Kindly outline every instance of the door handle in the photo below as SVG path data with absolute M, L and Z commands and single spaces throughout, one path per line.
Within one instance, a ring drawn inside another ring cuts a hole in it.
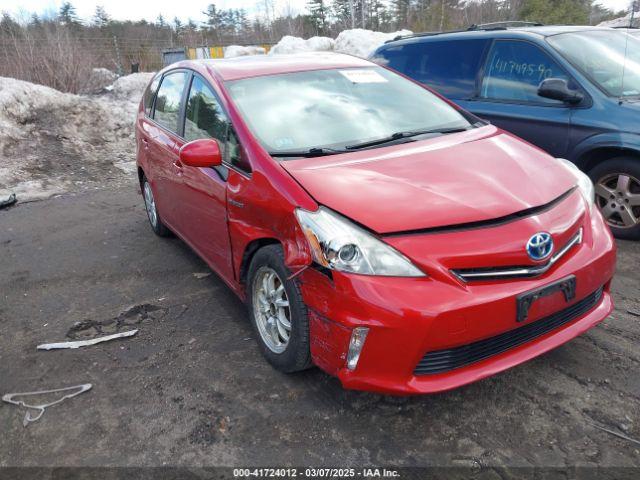
M 142 138 L 141 136 L 142 143 L 143 143 L 145 148 L 148 148 L 149 144 L 148 146 L 149 143 L 147 138 L 143 136 Z

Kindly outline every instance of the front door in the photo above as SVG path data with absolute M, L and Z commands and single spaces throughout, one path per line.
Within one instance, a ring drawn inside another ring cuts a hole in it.
M 227 191 L 227 167 L 207 168 L 192 167 L 180 164 L 179 169 L 182 180 L 176 206 L 180 232 L 185 239 L 211 267 L 226 279 L 233 279 L 230 241 L 228 232 L 226 195 Z M 224 159 L 228 154 L 228 143 L 227 138 L 230 127 L 230 123 L 213 90 L 200 75 L 194 75 L 185 104 L 184 142 L 205 138 L 217 140 Z
M 564 78 L 575 88 L 570 77 L 548 54 L 535 44 L 526 41 L 514 40 L 496 40 L 492 46 L 486 60 L 481 81 L 479 95 L 472 100 L 458 101 L 462 107 L 500 127 L 530 142 L 557 157 L 564 157 L 567 152 L 571 112 L 571 108 L 562 102 L 541 97 L 537 93 L 539 84 L 546 78 Z

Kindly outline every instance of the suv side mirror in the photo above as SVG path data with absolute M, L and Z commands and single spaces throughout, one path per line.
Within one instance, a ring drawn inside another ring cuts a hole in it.
M 186 144 L 181 147 L 179 153 L 180 162 L 185 165 L 195 167 L 213 167 L 221 165 L 222 161 L 222 158 L 219 146 L 217 141 L 213 139 L 197 139 Z
M 569 89 L 567 81 L 565 79 L 557 78 L 548 78 L 541 82 L 538 88 L 538 95 L 542 97 L 557 100 L 574 105 L 579 103 L 583 100 L 584 95 L 578 91 Z

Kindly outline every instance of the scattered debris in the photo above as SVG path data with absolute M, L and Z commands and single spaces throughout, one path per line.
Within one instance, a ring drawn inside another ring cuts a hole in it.
M 130 337 L 136 334 L 139 330 L 135 329 L 129 331 L 121 332 L 106 336 L 94 338 L 89 340 L 72 341 L 56 343 L 42 344 L 37 346 L 38 350 L 67 349 L 76 349 L 80 347 L 89 346 L 108 341 L 120 338 Z
M 8 207 L 16 203 L 17 202 L 17 198 L 15 193 L 12 193 L 0 192 L 0 209 Z
M 194 273 L 193 276 L 198 279 L 202 279 L 210 276 L 212 274 L 209 272 L 207 273 Z
M 606 432 L 610 434 L 626 440 L 636 444 L 640 445 L 640 440 L 635 439 L 624 434 L 610 429 L 589 421 L 586 422 L 596 428 Z
M 75 386 L 57 389 L 19 393 L 11 393 L 3 395 L 2 400 L 5 402 L 16 405 L 25 407 L 25 408 L 38 411 L 35 417 L 31 417 L 31 411 L 28 409 L 23 420 L 23 426 L 26 427 L 29 423 L 34 422 L 40 419 L 44 413 L 45 409 L 49 407 L 60 403 L 67 399 L 72 398 L 91 389 L 93 384 L 83 384 Z M 15 397 L 22 397 L 38 395 L 43 395 L 62 392 L 72 391 L 74 390 L 78 390 L 73 393 L 67 394 L 56 400 L 48 403 L 36 405 L 27 404 L 24 400 L 16 400 Z
M 627 310 L 627 314 L 628 313 L 634 316 L 639 317 L 640 317 L 640 312 L 638 312 L 631 310 Z

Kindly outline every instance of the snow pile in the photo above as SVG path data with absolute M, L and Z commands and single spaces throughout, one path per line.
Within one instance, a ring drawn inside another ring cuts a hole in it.
M 302 38 L 286 35 L 279 42 L 270 49 L 269 55 L 280 54 L 287 54 L 303 52 L 318 51 L 332 51 L 335 42 L 333 39 L 326 37 L 312 37 L 306 41 Z
M 602 22 L 596 26 L 600 27 L 629 27 L 631 19 L 631 12 L 625 16 Z M 640 26 L 640 14 L 634 17 L 633 26 L 636 27 Z
M 385 33 L 362 29 L 352 29 L 341 32 L 335 40 L 327 37 L 315 37 L 305 40 L 299 37 L 289 36 L 285 36 L 270 50 L 269 54 L 287 54 L 314 51 L 332 51 L 349 54 L 364 58 L 368 57 L 381 45 L 387 40 L 391 40 L 399 36 L 410 35 L 412 32 L 408 30 L 403 30 L 391 33 Z
M 134 74 L 116 79 L 111 93 L 99 96 L 79 95 L 63 93 L 51 88 L 10 78 L 0 77 L 0 189 L 8 189 L 17 193 L 19 201 L 31 200 L 62 192 L 88 188 L 94 188 L 123 180 L 123 171 L 136 171 L 132 166 L 135 160 L 134 121 L 139 101 L 148 80 L 152 74 Z M 131 179 L 130 173 L 126 178 Z
M 81 93 L 86 94 L 97 94 L 103 92 L 105 88 L 112 84 L 117 80 L 118 76 L 117 74 L 105 68 L 93 68 L 89 77 L 86 83 L 82 89 Z
M 364 58 L 368 58 L 376 49 L 387 41 L 395 38 L 398 36 L 405 36 L 413 33 L 408 30 L 403 30 L 391 33 L 378 32 L 362 29 L 354 29 L 341 32 L 336 39 L 334 49 L 337 52 L 349 54 Z
M 232 45 L 224 48 L 224 58 L 230 58 L 242 56 L 257 55 L 262 55 L 266 54 L 266 50 L 262 47 L 254 46 L 246 46 Z
M 114 83 L 107 88 L 113 95 L 116 99 L 138 103 L 146 86 L 151 80 L 155 73 L 141 72 L 139 73 L 135 73 L 118 78 Z

